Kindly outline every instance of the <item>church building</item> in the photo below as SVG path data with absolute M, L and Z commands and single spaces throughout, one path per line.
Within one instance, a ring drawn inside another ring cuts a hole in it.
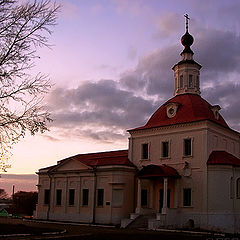
M 38 202 L 35 215 L 36 219 L 42 219 L 102 224 L 121 224 L 122 228 L 137 220 L 139 216 L 148 216 L 148 229 L 189 227 L 234 233 L 240 233 L 240 133 L 230 128 L 221 115 L 219 105 L 212 105 L 201 97 L 200 86 L 200 73 L 201 65 L 193 59 L 194 52 L 190 49 L 195 39 L 188 33 L 188 23 L 186 23 L 186 33 L 181 37 L 181 42 L 184 48 L 181 54 L 181 60 L 173 66 L 174 76 L 174 96 L 161 106 L 150 118 L 145 125 L 129 130 L 129 150 L 124 150 L 76 155 L 59 161 L 56 165 L 45 168 L 39 170 L 38 194 Z

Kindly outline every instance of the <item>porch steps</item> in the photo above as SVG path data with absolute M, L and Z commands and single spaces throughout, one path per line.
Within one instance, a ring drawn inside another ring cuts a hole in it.
M 152 213 L 153 214 L 147 214 L 138 216 L 134 221 L 129 224 L 126 228 L 131 229 L 146 228 L 147 230 L 148 226 L 148 220 L 151 219 L 156 218 L 156 215 Z

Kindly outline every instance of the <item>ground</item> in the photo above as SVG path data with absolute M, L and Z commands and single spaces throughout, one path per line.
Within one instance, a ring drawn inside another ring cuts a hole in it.
M 232 239 L 240 239 L 232 237 L 228 238 L 221 236 L 207 235 L 204 233 L 195 234 L 189 233 L 175 233 L 171 232 L 151 231 L 147 230 L 127 229 L 121 229 L 113 227 L 104 227 L 94 226 L 80 225 L 64 223 L 54 223 L 38 222 L 27 220 L 18 219 L 0 218 L 0 239 L 10 240 L 11 239 L 15 239 L 19 240 L 26 239 L 50 239 L 67 240 L 65 239 L 74 240 L 106 240 L 111 239 L 118 240 L 122 239 L 127 240 L 179 240 L 183 239 L 186 240 L 199 240 L 203 240 Z M 24 234 L 32 234 L 27 236 L 4 236 L 2 235 L 15 234 Z M 41 234 L 43 233 L 49 233 L 47 234 Z

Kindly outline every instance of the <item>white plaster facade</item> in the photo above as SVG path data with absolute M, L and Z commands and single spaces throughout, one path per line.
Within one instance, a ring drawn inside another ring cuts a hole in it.
M 91 168 L 76 161 L 71 161 L 59 167 L 57 165 L 54 170 L 50 171 L 44 169 L 39 171 L 39 178 L 38 191 L 39 195 L 35 218 L 42 219 L 88 223 L 111 224 L 119 224 L 121 219 L 129 215 L 127 214 L 132 211 L 134 203 L 134 195 L 128 194 L 134 191 L 134 184 L 135 168 L 126 166 L 100 166 L 95 168 Z M 103 189 L 104 191 L 102 203 L 99 207 L 98 205 L 98 189 Z M 74 188 L 74 200 L 70 205 L 69 201 L 70 196 L 69 191 Z M 84 189 L 88 191 L 88 197 L 87 204 L 84 203 L 83 194 Z M 61 190 L 61 203 L 57 205 L 57 190 Z M 50 190 L 49 201 L 45 202 L 45 190 Z
M 144 126 L 130 130 L 129 149 L 124 152 L 124 157 L 114 153 L 109 153 L 114 159 L 108 160 L 109 156 L 101 152 L 96 165 L 92 165 L 89 155 L 81 155 L 60 161 L 56 166 L 39 170 L 39 199 L 36 212 L 36 218 L 45 219 L 92 223 L 117 224 L 121 223 L 123 227 L 129 224 L 137 215 L 142 214 L 154 213 L 155 217 L 148 222 L 148 227 L 152 229 L 163 227 L 171 228 L 180 227 L 191 227 L 235 233 L 240 231 L 240 134 L 229 127 L 219 113 L 220 107 L 211 105 L 200 97 L 199 79 L 201 66 L 193 60 L 193 53 L 190 47 L 193 42 L 188 32 L 181 38 L 185 49 L 181 54 L 182 60 L 173 67 L 175 84 L 174 93 L 175 97 L 159 108 Z M 83 189 L 88 189 L 88 205 L 83 202 Z M 101 206 L 98 206 L 98 189 L 104 192 Z M 61 190 L 61 204 L 57 203 L 57 190 Z M 70 192 L 74 195 L 73 203 L 69 204 Z M 46 202 L 46 191 L 49 191 L 49 201 Z M 213 160 L 209 159 L 213 153 L 215 153 Z M 131 214 L 130 218 L 126 219 Z

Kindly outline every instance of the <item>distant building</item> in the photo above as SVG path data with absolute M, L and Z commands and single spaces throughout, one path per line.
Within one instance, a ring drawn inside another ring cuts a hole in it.
M 164 104 L 153 114 L 145 125 L 128 131 L 130 134 L 128 150 L 78 155 L 59 161 L 57 165 L 39 170 L 39 198 L 35 217 L 42 219 L 62 220 L 91 223 L 118 224 L 125 226 L 133 220 L 137 215 L 152 214 L 152 218 L 148 220 L 148 227 L 152 229 L 160 227 L 199 227 L 205 229 L 240 233 L 240 134 L 229 127 L 219 112 L 221 106 L 210 104 L 200 96 L 200 73 L 201 65 L 193 60 L 193 52 L 190 47 L 193 43 L 193 37 L 186 31 L 181 40 L 184 48 L 181 54 L 182 59 L 173 67 L 174 73 L 174 96 Z M 132 218 L 127 219 L 130 213 Z

